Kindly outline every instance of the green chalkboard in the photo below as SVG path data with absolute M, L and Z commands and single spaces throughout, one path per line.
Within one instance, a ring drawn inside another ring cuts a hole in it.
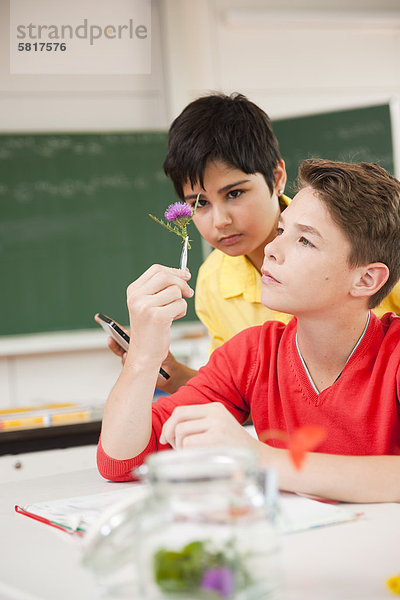
M 161 217 L 168 204 L 176 200 L 172 185 L 161 170 L 167 147 L 167 134 L 158 132 L 145 133 L 0 135 L 0 270 L 2 283 L 0 297 L 0 334 L 11 334 L 82 329 L 99 326 L 93 321 L 94 312 L 100 311 L 125 324 L 128 320 L 125 298 L 126 286 L 154 262 L 178 267 L 181 245 L 180 238 L 163 229 L 148 217 L 149 212 Z M 192 249 L 189 253 L 189 266 L 195 276 L 202 261 L 201 241 L 195 227 L 191 226 Z M 193 300 L 189 300 L 188 319 L 195 319 Z
M 281 153 L 285 161 L 288 174 L 288 180 L 287 193 L 291 193 L 297 176 L 298 167 L 301 161 L 307 158 L 315 157 L 348 162 L 370 162 L 377 163 L 393 174 L 394 170 L 391 119 L 389 103 L 381 105 L 296 117 L 273 121 L 273 127 L 279 141 Z
M 180 240 L 157 225 L 147 216 L 149 212 L 161 217 L 166 206 L 175 200 L 173 189 L 162 170 L 167 144 L 167 132 L 144 132 L 138 133 L 0 135 L 0 270 L 2 283 L 0 297 L 0 335 L 94 328 L 93 314 L 99 310 L 124 323 L 128 322 L 125 301 L 125 287 L 155 261 L 174 266 L 179 264 Z M 355 162 L 364 161 L 377 162 L 393 173 L 392 137 L 389 105 L 371 107 L 279 120 L 273 123 L 287 167 L 290 185 L 296 177 L 298 165 L 306 157 L 321 157 Z M 189 265 L 194 276 L 202 260 L 200 237 L 193 226 L 190 231 L 193 242 L 189 257 Z M 195 319 L 193 300 L 189 300 L 188 319 Z

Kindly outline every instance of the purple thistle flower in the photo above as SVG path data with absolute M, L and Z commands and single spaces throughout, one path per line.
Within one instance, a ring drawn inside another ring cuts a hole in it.
M 205 570 L 202 581 L 201 586 L 203 590 L 215 591 L 219 593 L 220 597 L 227 598 L 233 594 L 235 588 L 234 581 L 234 573 L 230 567 L 213 567 Z
M 171 222 L 179 219 L 189 219 L 192 215 L 192 208 L 188 204 L 181 202 L 177 202 L 170 205 L 166 210 L 164 214 L 166 219 Z

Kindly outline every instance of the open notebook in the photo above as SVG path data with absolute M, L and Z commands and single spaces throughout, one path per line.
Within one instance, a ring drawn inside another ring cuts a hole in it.
M 90 528 L 112 505 L 128 499 L 141 500 L 147 493 L 146 487 L 141 483 L 127 486 L 123 486 L 119 489 L 108 492 L 36 503 L 23 506 L 16 505 L 15 510 L 19 513 L 72 534 L 84 535 Z M 287 534 L 308 529 L 340 523 L 356 519 L 362 515 L 346 504 L 331 504 L 313 500 L 293 494 L 280 493 L 279 498 L 277 521 L 279 528 L 283 534 Z

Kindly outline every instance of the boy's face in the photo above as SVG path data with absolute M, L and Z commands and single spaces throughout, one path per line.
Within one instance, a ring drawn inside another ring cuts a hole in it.
M 261 266 L 264 245 L 276 235 L 276 225 L 280 212 L 279 202 L 277 193 L 271 194 L 264 177 L 259 173 L 251 175 L 221 162 L 217 161 L 208 164 L 205 169 L 204 176 L 204 191 L 198 183 L 192 188 L 189 182 L 183 186 L 185 201 L 194 206 L 197 194 L 201 193 L 196 213 L 193 220 L 202 237 L 212 246 L 231 256 L 247 255 L 251 258 L 253 253 L 260 255 L 259 266 Z
M 262 274 L 262 288 L 261 299 L 263 304 L 270 308 L 298 316 L 310 313 L 315 316 L 328 314 L 332 309 L 336 311 L 341 308 L 355 279 L 355 269 L 348 266 L 348 258 L 350 251 L 350 243 L 340 229 L 333 221 L 327 208 L 311 187 L 306 187 L 297 194 L 289 206 L 279 218 L 277 237 L 266 246 Z

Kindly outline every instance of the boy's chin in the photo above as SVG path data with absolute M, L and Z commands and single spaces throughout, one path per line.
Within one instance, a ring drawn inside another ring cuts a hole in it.
M 290 309 L 292 307 L 285 306 L 284 303 L 275 301 L 267 294 L 262 293 L 261 296 L 261 303 L 267 308 L 274 311 L 289 314 L 293 314 Z
M 244 250 L 238 245 L 226 246 L 224 246 L 220 244 L 215 246 L 213 246 L 222 252 L 223 253 L 231 257 L 235 257 L 242 256 L 246 254 L 247 253 L 242 251 Z
M 262 300 L 262 304 L 268 309 L 278 312 L 287 313 L 288 311 L 283 307 L 282 306 L 271 302 L 267 303 L 263 301 Z

